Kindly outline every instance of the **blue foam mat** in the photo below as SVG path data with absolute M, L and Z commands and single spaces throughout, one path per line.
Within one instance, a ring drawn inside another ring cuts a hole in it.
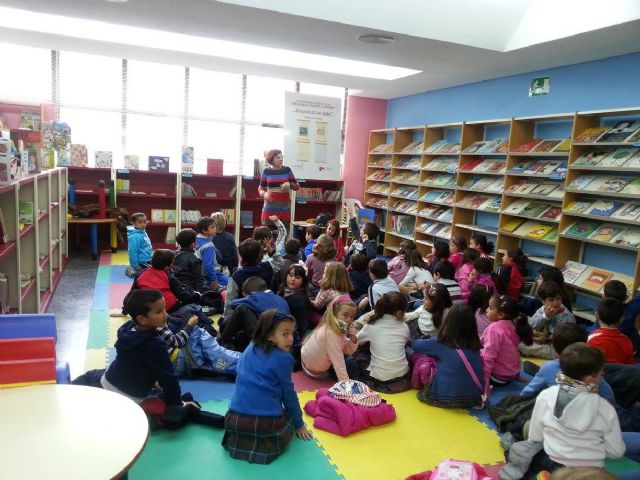
M 217 379 L 201 379 L 195 380 L 181 379 L 180 382 L 182 392 L 190 392 L 197 401 L 202 402 L 217 400 L 230 400 L 235 390 L 235 383 L 227 380 Z
M 112 265 L 110 268 L 110 283 L 121 283 L 132 284 L 133 280 L 125 275 L 125 271 L 128 266 L 118 265 Z
M 493 388 L 490 400 L 490 404 L 496 404 L 509 395 L 518 395 L 522 390 L 526 384 L 518 381 L 513 381 L 507 385 L 500 387 L 495 387 Z M 490 417 L 488 407 L 481 410 L 477 409 L 470 409 L 468 410 L 471 415 L 475 417 L 489 428 L 497 432 L 497 428 L 494 422 Z
M 95 283 L 94 290 L 91 308 L 93 310 L 109 310 L 109 284 Z

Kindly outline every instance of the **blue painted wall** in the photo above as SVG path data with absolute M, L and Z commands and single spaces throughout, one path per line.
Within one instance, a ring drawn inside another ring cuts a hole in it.
M 623 108 L 640 106 L 640 52 L 632 54 L 501 78 L 402 97 L 389 101 L 387 113 L 387 127 L 397 127 L 504 118 L 515 116 L 527 116 L 590 110 Z M 528 97 L 528 89 L 532 78 L 550 76 L 550 92 L 548 96 Z

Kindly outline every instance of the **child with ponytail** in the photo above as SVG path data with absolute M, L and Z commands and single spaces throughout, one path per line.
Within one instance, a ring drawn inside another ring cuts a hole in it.
M 502 282 L 506 287 L 506 293 L 512 298 L 518 302 L 520 299 L 520 291 L 523 285 L 522 272 L 526 270 L 527 257 L 520 248 L 516 248 L 510 249 L 504 254 L 502 265 L 499 267 L 498 274 Z
M 503 285 L 499 277 L 493 270 L 493 262 L 491 259 L 482 257 L 473 262 L 473 268 L 468 278 L 469 283 L 472 288 L 477 285 L 486 285 L 492 289 L 495 295 L 503 293 Z M 469 299 L 470 291 L 465 298 Z
M 312 378 L 325 378 L 331 375 L 332 368 L 338 381 L 359 378 L 357 364 L 351 356 L 357 349 L 356 329 L 352 324 L 356 311 L 356 306 L 348 295 L 342 295 L 333 300 L 327 308 L 322 320 L 318 326 L 303 344 L 301 354 L 303 371 Z
M 480 256 L 479 252 L 473 248 L 467 247 L 464 251 L 460 267 L 456 270 L 455 279 L 458 283 L 462 292 L 463 298 L 466 301 L 471 293 L 472 285 L 469 281 L 469 276 L 473 268 L 474 263 Z
M 477 250 L 482 258 L 486 258 L 493 253 L 494 248 L 494 244 L 488 241 L 486 236 L 481 234 L 476 234 L 471 237 L 469 247 Z
M 483 365 L 486 390 L 488 394 L 490 383 L 497 386 L 505 385 L 517 377 L 521 367 L 520 356 L 518 346 L 521 342 L 527 345 L 532 345 L 533 331 L 526 316 L 519 314 L 518 304 L 512 297 L 505 295 L 490 298 L 487 314 L 490 324 L 484 331 L 481 338 L 482 347 L 481 354 Z
M 452 236 L 449 243 L 449 249 L 450 253 L 449 258 L 449 262 L 451 262 L 457 271 L 462 264 L 463 258 L 463 252 L 467 247 L 467 243 L 465 238 L 461 236 Z

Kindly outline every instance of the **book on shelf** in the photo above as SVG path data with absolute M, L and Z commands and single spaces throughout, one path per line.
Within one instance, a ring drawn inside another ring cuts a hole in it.
M 428 222 L 423 222 L 419 225 L 416 227 L 416 231 L 423 233 L 426 233 L 426 231 L 432 224 L 433 226 L 433 222 L 432 222 L 426 221 Z
M 19 201 L 19 223 L 23 225 L 26 224 L 34 224 L 34 207 L 33 202 L 29 201 Z
M 447 141 L 443 139 L 439 140 L 438 140 L 425 148 L 423 153 L 426 154 L 430 154 L 435 153 L 438 149 L 439 148 L 447 143 Z
M 484 141 L 476 141 L 462 150 L 462 154 L 474 153 L 478 153 L 478 150 L 484 146 L 486 142 Z
M 123 193 L 129 193 L 130 186 L 130 182 L 128 179 L 116 178 L 115 185 L 116 192 Z
M 441 229 L 436 233 L 433 235 L 445 239 L 449 239 L 451 238 L 452 230 L 452 226 L 450 225 L 443 225 Z
M 556 189 L 552 191 L 549 195 L 550 198 L 559 200 L 563 199 L 564 194 L 565 190 L 564 182 L 558 182 Z
M 538 195 L 543 196 L 550 195 L 559 185 L 559 183 L 549 182 L 542 182 L 531 191 L 531 195 Z
M 605 223 L 604 223 L 588 236 L 587 239 L 606 243 L 610 242 L 613 238 L 615 236 L 623 230 L 623 226 Z
M 617 245 L 632 247 L 638 247 L 640 244 L 640 228 L 636 227 L 625 227 L 616 235 L 612 238 L 610 243 Z
M 580 285 L 580 287 L 594 292 L 600 292 L 606 283 L 613 277 L 613 273 L 608 271 L 597 268 L 592 268 L 589 272 L 585 279 L 584 279 Z
M 563 140 L 559 139 L 557 140 L 544 140 L 539 143 L 530 150 L 531 153 L 548 153 L 553 151 Z
M 571 144 L 571 138 L 567 138 L 567 139 L 562 140 L 558 145 L 553 148 L 552 152 L 559 152 L 557 153 L 569 152 Z
M 438 147 L 435 153 L 459 153 L 460 151 L 460 144 L 458 143 L 450 143 L 446 142 L 439 147 Z
M 640 129 L 640 121 L 633 121 L 625 120 L 619 122 L 612 128 L 597 139 L 598 142 L 611 143 L 627 142 L 629 137 L 631 137 L 634 133 Z
M 162 209 L 151 209 L 151 216 L 150 221 L 153 222 L 160 222 L 160 223 L 164 222 L 164 210 Z
M 589 267 L 586 265 L 578 262 L 572 261 L 567 261 L 566 265 L 561 269 L 565 282 L 569 284 L 575 284 L 578 279 L 585 271 Z
M 477 166 L 484 162 L 483 161 L 483 160 L 479 158 L 475 159 L 473 159 L 464 164 L 460 169 L 462 171 L 470 171 L 474 170 Z
M 87 149 L 86 145 L 80 144 L 70 144 L 70 165 L 73 166 L 85 167 L 88 166 L 88 158 Z
M 593 190 L 601 192 L 616 193 L 620 193 L 626 185 L 634 179 L 632 177 L 620 176 L 598 176 L 595 181 L 589 184 L 589 190 Z
M 604 166 L 613 167 L 621 167 L 625 166 L 630 159 L 636 155 L 637 155 L 640 149 L 636 148 L 628 147 L 621 147 L 611 152 L 605 157 L 600 161 L 599 166 L 606 167 Z
M 445 222 L 451 222 L 453 218 L 453 209 L 448 208 L 450 209 L 447 209 L 443 212 L 437 217 L 437 220 Z
M 392 215 L 392 230 L 399 234 L 412 236 L 415 228 L 415 217 L 407 215 Z
M 538 187 L 541 183 L 540 181 L 532 180 L 520 180 L 510 187 L 509 191 L 513 193 L 524 194 L 531 194 L 534 189 Z
M 585 210 L 584 214 L 599 216 L 608 217 L 613 216 L 613 214 L 621 208 L 625 203 L 617 201 L 599 200 L 594 202 L 589 208 Z
M 502 230 L 509 232 L 513 232 L 524 223 L 524 220 L 519 218 L 515 218 L 506 222 L 502 228 Z
M 598 166 L 606 157 L 610 155 L 611 151 L 599 150 L 594 151 L 586 152 L 577 159 L 573 164 L 575 166 Z
M 436 235 L 439 232 L 444 228 L 444 224 L 438 223 L 433 223 L 426 229 L 425 233 L 432 235 Z
M 482 191 L 489 190 L 489 187 L 494 183 L 494 179 L 485 177 L 480 179 L 474 184 L 472 188 L 473 190 Z
M 559 206 L 549 206 L 546 210 L 541 213 L 538 218 L 542 220 L 550 220 L 557 221 L 561 214 L 562 210 L 563 209 Z
M 528 205 L 532 203 L 532 200 L 522 199 L 518 199 L 507 206 L 502 212 L 509 215 L 518 215 L 522 213 Z
M 613 213 L 612 217 L 623 220 L 636 220 L 640 215 L 640 204 L 634 203 L 625 203 L 622 207 Z
M 496 162 L 495 160 L 489 159 L 484 159 L 472 169 L 475 172 L 480 172 L 478 173 L 488 172 L 491 167 L 493 167 Z
M 502 201 L 501 197 L 490 197 L 487 201 L 482 204 L 477 208 L 480 210 L 492 212 L 499 212 L 501 207 L 501 201 Z
M 253 212 L 251 211 L 241 211 L 240 214 L 240 224 L 244 227 L 253 227 Z
M 534 139 L 529 141 L 528 141 L 521 144 L 517 146 L 513 149 L 513 152 L 520 153 L 525 153 L 529 152 L 538 145 L 544 141 L 540 139 Z
M 586 238 L 598 228 L 601 224 L 601 222 L 590 220 L 585 220 L 581 219 L 577 220 L 568 227 L 567 227 L 563 233 L 565 235 L 578 238 Z
M 533 201 L 523 209 L 521 215 L 536 218 L 540 216 L 548 209 L 549 205 L 548 203 L 542 203 L 537 201 Z
M 172 223 L 176 222 L 176 211 L 172 209 L 166 209 L 163 211 L 164 215 L 163 221 L 167 223 Z
M 168 227 L 167 230 L 165 237 L 165 243 L 168 244 L 175 244 L 176 242 L 176 227 Z
M 5 220 L 2 209 L 0 209 L 0 243 L 5 244 L 9 241 L 9 237 L 7 228 Z
M 573 180 L 569 186 L 569 188 L 584 190 L 588 186 L 595 180 L 596 180 L 596 176 L 592 175 L 584 175 L 580 176 Z
M 557 226 L 554 226 L 551 230 L 542 237 L 542 240 L 552 242 L 556 242 L 558 238 L 559 230 Z
M 169 172 L 169 157 L 163 156 L 148 156 L 148 171 L 160 171 Z
M 389 144 L 382 144 L 378 145 L 372 149 L 370 153 L 378 154 L 383 153 L 391 153 L 393 149 L 393 144 L 391 143 Z
M 638 129 L 626 139 L 626 143 L 635 143 L 640 141 L 640 129 Z
M 639 177 L 632 179 L 621 191 L 621 193 L 628 194 L 636 195 L 640 195 L 640 177 Z
M 553 175 L 559 168 L 564 167 L 566 173 L 566 161 L 549 161 L 543 163 L 542 167 L 539 172 L 539 174 L 544 175 Z
M 530 221 L 526 221 L 521 225 L 514 231 L 515 234 L 523 236 L 534 239 L 541 239 L 555 228 L 554 226 L 533 221 L 529 220 Z
M 579 200 L 570 202 L 566 209 L 564 211 L 567 213 L 573 213 L 577 214 L 584 213 L 594 204 L 594 201 L 588 200 Z
M 412 142 L 405 146 L 400 149 L 400 153 L 416 153 L 415 150 L 419 147 L 421 152 L 422 150 L 422 146 L 423 142 L 421 139 L 420 141 L 416 141 Z
M 412 158 L 406 159 L 406 158 L 400 160 L 397 165 L 398 168 L 406 168 L 419 169 L 421 165 L 421 159 L 419 158 Z
M 130 170 L 137 170 L 140 168 L 139 165 L 139 155 L 130 154 L 126 154 L 125 156 L 124 154 L 124 168 Z
M 111 151 L 95 151 L 95 168 L 112 168 L 113 159 L 113 155 Z
M 235 209 L 233 208 L 225 208 L 227 209 L 222 209 L 221 211 L 225 217 L 227 225 L 231 225 L 235 224 Z
M 610 127 L 592 127 L 588 128 L 582 132 L 574 139 L 574 143 L 595 143 L 602 135 L 610 130 Z

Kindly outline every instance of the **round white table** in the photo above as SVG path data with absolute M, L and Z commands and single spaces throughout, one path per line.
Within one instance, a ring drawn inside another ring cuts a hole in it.
M 0 390 L 0 480 L 66 479 L 99 480 L 119 478 L 125 474 L 141 453 L 146 443 L 149 431 L 147 418 L 142 410 L 136 403 L 121 395 L 97 388 L 71 385 L 41 385 Z

